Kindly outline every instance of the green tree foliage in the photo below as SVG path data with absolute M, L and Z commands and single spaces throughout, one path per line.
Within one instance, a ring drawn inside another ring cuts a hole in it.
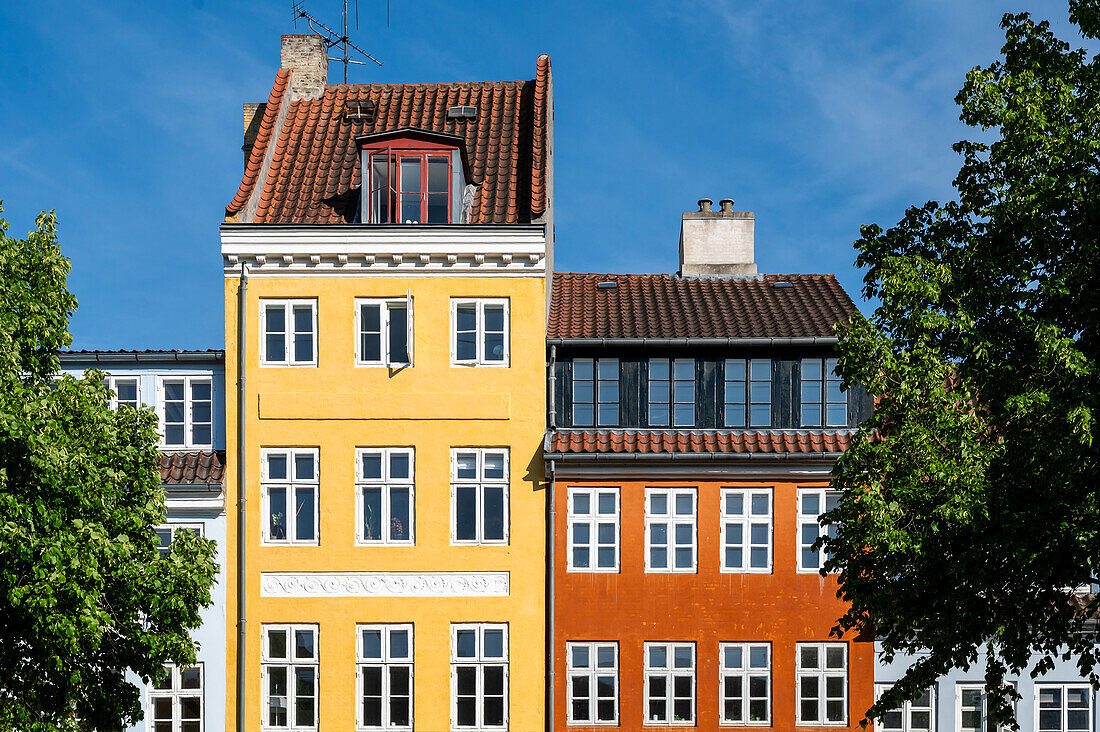
M 195 651 L 188 632 L 199 626 L 199 608 L 208 605 L 216 571 L 213 542 L 180 531 L 165 558 L 158 553 L 153 527 L 165 519 L 164 497 L 159 482 L 156 417 L 149 409 L 110 411 L 101 373 L 91 371 L 82 378 L 58 377 L 58 350 L 72 343 L 67 324 L 77 302 L 65 286 L 69 263 L 57 245 L 55 215 L 43 213 L 26 239 L 8 237 L 6 223 L 0 218 L 0 731 L 117 730 L 141 717 L 140 690 L 126 680 L 127 669 L 142 677 L 160 677 L 165 662 L 194 663 Z
M 989 653 L 984 672 L 995 722 L 1012 723 L 1013 690 L 1002 687 L 1006 674 L 1024 674 L 1035 653 L 1041 673 L 1058 658 L 1076 659 L 1082 672 L 1096 683 L 1097 637 L 1084 623 L 1090 611 L 1070 603 L 1071 588 L 1096 582 L 1100 561 L 1100 483 L 1095 436 L 1100 380 L 1097 369 L 1100 315 L 1100 60 L 1056 38 L 1046 23 L 1022 14 L 1003 17 L 1006 40 L 999 61 L 971 71 L 957 98 L 963 122 L 982 131 L 981 140 L 956 143 L 963 162 L 955 182 L 957 201 L 911 208 L 894 228 L 862 227 L 856 264 L 866 269 L 864 296 L 882 303 L 868 320 L 857 315 L 841 338 L 841 371 L 847 383 L 861 382 L 878 401 L 874 415 L 834 472 L 834 484 L 845 492 L 841 505 L 824 520 L 838 524 L 837 537 L 823 541 L 834 557 L 827 568 L 840 573 L 840 595 L 851 604 L 837 630 L 873 628 L 888 655 L 926 651 L 871 711 L 874 716 L 915 696 L 947 670 L 975 665 L 983 648 Z M 1070 17 L 1087 39 L 1100 36 L 1097 2 L 1070 2 Z

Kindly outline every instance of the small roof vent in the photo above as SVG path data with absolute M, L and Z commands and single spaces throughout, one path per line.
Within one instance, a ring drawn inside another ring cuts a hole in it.
M 447 115 L 448 119 L 474 119 L 477 115 L 477 107 L 473 106 L 451 106 L 448 110 Z
M 783 289 L 792 288 L 794 283 L 787 281 L 774 281 L 771 283 L 773 288 Z
M 601 281 L 596 284 L 597 288 L 602 289 L 613 289 L 617 288 L 617 281 Z

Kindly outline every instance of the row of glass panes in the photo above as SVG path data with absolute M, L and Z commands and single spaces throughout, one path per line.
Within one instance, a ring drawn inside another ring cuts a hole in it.
M 1090 732 L 1093 728 L 1093 691 L 1087 684 L 1059 684 L 1036 684 L 1034 692 L 1035 724 L 1033 728 L 1039 732 Z M 876 729 L 885 732 L 935 732 L 938 728 L 936 711 L 937 701 L 935 691 L 930 688 L 914 700 L 886 713 L 876 724 Z M 984 684 L 963 682 L 956 684 L 954 706 L 954 732 L 984 732 L 989 729 L 987 696 Z M 890 684 L 876 684 L 876 699 L 889 688 Z
M 695 358 L 650 358 L 647 363 L 647 425 L 653 427 L 693 427 L 696 423 L 696 394 L 697 370 Z M 732 428 L 758 427 L 764 428 L 772 426 L 772 383 L 773 363 L 772 359 L 724 359 L 722 372 L 723 400 L 723 425 Z M 572 364 L 572 426 L 618 426 L 620 422 L 620 363 L 618 358 L 574 358 Z M 837 359 L 806 358 L 801 360 L 801 396 L 800 423 L 801 427 L 846 426 L 848 421 L 846 396 L 841 388 L 841 379 L 836 375 Z
M 366 545 L 413 545 L 415 541 L 415 449 L 411 447 L 370 447 L 356 449 L 357 544 Z M 451 449 L 451 542 L 456 545 L 507 544 L 509 540 L 509 448 L 466 448 Z M 261 452 L 262 462 L 261 479 L 264 521 L 263 542 L 270 544 L 317 544 L 319 540 L 319 448 L 263 448 Z
M 696 488 L 670 488 L 653 487 L 645 489 L 645 571 L 650 572 L 697 572 L 698 499 Z M 567 569 L 572 572 L 618 572 L 620 567 L 620 489 L 616 487 L 569 487 L 567 523 L 569 548 Z M 722 547 L 720 569 L 724 572 L 768 573 L 773 570 L 773 488 L 728 487 L 722 489 L 720 522 Z M 823 532 L 835 533 L 834 526 L 820 526 L 819 516 L 837 506 L 841 494 L 822 488 L 799 488 L 797 492 L 798 571 L 815 572 L 822 568 L 827 557 L 825 551 L 812 547 Z
M 696 644 L 688 642 L 645 642 L 644 647 L 644 725 L 696 725 Z M 568 642 L 566 648 L 568 706 L 566 711 L 569 725 L 619 725 L 619 677 L 618 642 Z M 719 706 L 721 723 L 732 725 L 770 725 L 772 720 L 771 643 L 731 642 L 719 644 Z M 798 643 L 795 650 L 796 668 L 796 724 L 809 726 L 842 725 L 847 723 L 847 646 L 843 643 Z
M 413 323 L 412 296 L 398 299 L 355 299 L 355 312 L 357 342 L 355 346 L 355 364 L 359 366 L 390 367 L 408 367 L 412 365 Z M 507 366 L 509 359 L 509 300 L 501 298 L 479 299 L 456 299 L 451 299 L 451 363 L 457 365 L 482 365 Z M 274 300 L 263 299 L 261 303 L 262 366 L 317 366 L 317 299 Z
M 451 625 L 451 729 L 498 730 L 508 727 L 508 624 L 463 623 Z M 414 626 L 408 623 L 358 625 L 356 629 L 357 667 L 356 702 L 358 729 L 381 730 L 409 730 L 413 728 L 414 646 Z M 264 729 L 317 730 L 319 713 L 319 630 L 316 624 L 264 625 L 262 654 Z
M 211 377 L 199 376 L 174 376 L 170 377 L 158 377 L 157 387 L 160 394 L 158 411 L 160 418 L 163 445 L 170 448 L 211 447 L 213 443 L 213 382 Z M 104 379 L 104 386 L 113 392 L 109 402 L 110 408 L 116 410 L 121 407 L 137 408 L 141 405 L 139 376 L 109 376 Z

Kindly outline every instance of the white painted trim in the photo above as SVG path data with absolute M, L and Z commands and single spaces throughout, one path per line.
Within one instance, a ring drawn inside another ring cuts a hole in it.
M 275 572 L 261 574 L 261 597 L 508 597 L 510 590 L 510 572 Z
M 567 493 L 567 507 L 566 556 L 568 573 L 616 573 L 620 572 L 621 550 L 621 500 L 620 487 L 616 486 L 593 487 L 587 486 L 569 486 Z M 610 523 L 613 518 L 615 533 L 614 553 L 615 557 L 614 567 L 598 567 L 598 551 L 600 547 L 598 539 L 598 529 L 600 523 Z M 585 546 L 589 551 L 589 567 L 577 568 L 574 563 L 574 549 L 579 546 L 574 539 L 574 531 L 577 524 L 589 524 L 589 540 Z M 613 493 L 615 502 L 614 515 L 610 516 L 598 513 L 598 501 L 600 493 Z M 574 501 L 578 494 L 586 494 L 589 498 L 591 511 L 584 514 L 577 514 L 574 509 Z
M 647 487 L 644 494 L 645 564 L 645 573 L 695 574 L 698 570 L 699 539 L 698 534 L 698 490 L 694 487 Z M 685 522 L 688 518 L 675 512 L 675 501 L 678 496 L 689 494 L 692 498 L 692 513 L 690 517 L 692 529 L 692 564 L 690 568 L 676 568 L 675 553 L 677 548 L 682 548 L 676 543 L 675 534 L 676 524 Z M 651 566 L 652 534 L 652 525 L 666 524 L 666 554 L 667 566 L 663 568 Z M 651 498 L 655 495 L 666 495 L 667 513 L 655 514 L 651 511 Z
M 242 264 L 248 263 L 251 277 L 274 274 L 315 275 L 352 274 L 392 274 L 402 276 L 417 274 L 544 276 L 546 269 L 546 235 L 543 227 L 504 227 L 498 230 L 481 227 L 395 226 L 364 227 L 343 225 L 308 227 L 271 227 L 223 228 L 221 232 L 223 265 L 226 276 L 236 277 Z
M 772 487 L 761 488 L 754 486 L 740 486 L 734 485 L 725 487 L 721 490 L 719 517 L 720 554 L 719 561 L 720 573 L 741 574 L 769 574 L 773 572 L 774 552 L 774 496 Z M 767 555 L 767 566 L 762 568 L 751 568 L 751 552 L 753 545 L 751 541 L 751 531 L 753 523 L 763 523 L 765 518 L 751 513 L 751 504 L 753 496 L 766 495 L 769 506 L 766 518 L 768 532 Z M 727 536 L 727 527 L 731 524 L 739 524 L 742 529 L 742 568 L 731 568 L 726 565 L 725 549 L 730 545 Z M 743 515 L 726 514 L 727 496 L 736 493 L 743 493 Z

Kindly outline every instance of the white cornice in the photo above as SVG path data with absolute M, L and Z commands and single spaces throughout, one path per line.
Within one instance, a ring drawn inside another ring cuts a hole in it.
M 262 597 L 501 597 L 509 595 L 510 583 L 509 572 L 291 572 L 261 573 L 260 584 Z
M 546 244 L 544 227 L 539 225 L 478 226 L 474 225 L 434 226 L 399 226 L 327 225 L 323 226 L 223 225 L 221 229 L 224 275 L 237 277 L 242 264 L 247 264 L 250 276 L 310 275 L 327 276 L 349 275 L 416 276 L 510 276 L 543 277 L 546 270 Z

